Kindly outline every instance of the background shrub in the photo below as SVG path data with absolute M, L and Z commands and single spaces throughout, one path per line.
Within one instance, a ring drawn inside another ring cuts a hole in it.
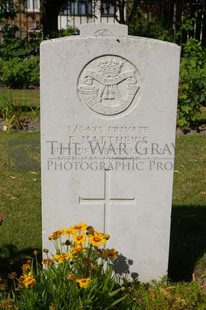
M 18 29 L 11 26 L 6 23 L 3 27 L 2 31 L 3 35 L 3 41 L 0 45 L 0 82 L 2 86 L 7 86 L 13 88 L 26 88 L 32 86 L 39 86 L 39 46 L 42 39 L 41 35 L 33 33 L 29 34 L 29 38 L 26 38 L 22 40 L 15 36 Z
M 201 110 L 201 106 L 206 105 L 206 51 L 202 47 L 197 40 L 193 39 L 189 39 L 183 48 L 183 57 L 181 58 L 180 69 L 179 99 L 178 102 L 178 125 L 181 127 L 189 127 L 195 125 L 199 119 Z
M 1 84 L 14 88 L 26 88 L 29 86 L 38 86 L 39 84 L 39 57 L 37 56 L 33 56 L 31 57 L 22 61 L 21 62 L 18 58 L 14 58 L 6 61 L 1 61 L 0 66 L 1 64 Z

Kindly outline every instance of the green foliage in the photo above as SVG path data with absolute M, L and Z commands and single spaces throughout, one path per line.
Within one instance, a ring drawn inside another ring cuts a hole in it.
M 0 49 L 0 57 L 5 60 L 9 60 L 13 58 L 17 58 L 22 59 L 22 60 L 31 56 L 35 56 L 39 54 L 39 44 L 41 43 L 42 39 L 41 33 L 32 33 L 28 34 L 28 37 L 24 39 L 19 39 L 16 33 L 19 29 L 15 26 L 12 26 L 5 21 L 3 28 L 2 26 L 3 41 L 1 42 Z
M 10 38 L 7 40 L 8 39 L 4 39 L 3 43 L 0 46 L 0 57 L 4 59 L 5 60 L 11 60 L 9 59 L 15 58 L 24 59 L 29 57 L 32 55 L 38 55 L 39 51 L 39 46 L 40 42 L 38 41 L 26 41 L 26 39 L 22 40 L 21 40 L 17 38 Z
M 17 27 L 13 27 L 6 22 L 5 23 L 2 29 L 3 35 L 3 41 L 0 46 L 0 75 L 1 73 L 0 83 L 5 86 L 5 85 L 14 88 L 25 88 L 31 86 L 39 86 L 39 45 L 42 39 L 40 35 L 31 33 L 28 38 L 21 40 L 16 36 Z
M 19 90 L 3 89 L 0 93 L 0 118 L 2 121 L 2 126 L 4 131 L 8 131 L 12 129 L 23 130 L 28 129 L 28 124 L 29 120 L 39 120 L 40 114 L 39 99 L 38 94 L 39 96 L 39 90 Z
M 4 122 L 5 130 L 9 130 L 8 131 L 13 128 L 18 129 L 22 129 L 21 123 L 21 119 L 22 113 L 20 107 L 16 106 L 13 101 L 11 96 L 9 97 L 5 97 L 0 100 L 0 117 L 4 119 Z
M 26 97 L 23 97 L 20 103 L 21 104 L 18 104 L 13 96 L 11 90 L 10 93 L 1 94 L 0 99 L 0 119 L 3 119 L 3 128 L 6 132 L 12 129 L 23 130 L 27 128 L 28 117 L 29 118 L 33 118 L 31 119 L 39 120 L 40 114 L 40 107 L 38 106 L 32 106 L 28 104 L 27 99 Z
M 194 282 L 186 283 L 170 283 L 165 277 L 160 281 L 153 281 L 147 284 L 133 283 L 129 284 L 130 298 L 130 302 L 125 309 L 140 310 L 181 310 L 204 309 L 206 300 L 206 297 L 198 284 Z
M 39 84 L 39 57 L 37 56 L 33 56 L 24 60 L 19 62 L 19 58 L 14 58 L 7 61 L 1 61 L 1 65 L 0 63 L 1 69 L 0 68 L 1 75 L 1 79 L 0 77 L 1 84 L 14 88 L 26 88 L 29 86 L 38 86 Z
M 179 91 L 178 114 L 178 123 L 180 127 L 188 127 L 193 125 L 199 118 L 201 110 L 201 106 L 206 104 L 206 52 L 200 45 L 197 40 L 193 39 L 189 39 L 185 45 L 183 51 L 184 57 L 182 57 L 180 67 L 180 84 Z
M 7 98 L 11 98 L 15 105 L 26 106 L 39 107 L 40 105 L 40 93 L 39 88 L 29 89 L 14 89 L 3 87 L 5 88 L 1 88 L 0 93 L 0 101 L 4 101 L 6 97 Z
M 38 263 L 37 256 L 37 251 L 34 251 L 35 259 L 26 261 L 22 267 L 22 275 L 17 277 L 17 274 L 13 272 L 9 274 L 10 283 L 13 279 L 13 289 L 8 297 L 7 293 L 2 294 L 0 298 L 0 309 L 27 310 L 61 310 L 92 309 L 105 310 L 114 309 L 123 310 L 127 309 L 140 310 L 183 310 L 204 309 L 206 299 L 206 295 L 202 286 L 195 282 L 185 283 L 171 283 L 166 276 L 159 281 L 152 281 L 148 283 L 141 283 L 136 279 L 129 281 L 122 275 L 120 285 L 113 274 L 112 266 L 118 256 L 118 252 L 114 249 L 108 249 L 104 247 L 110 235 L 95 231 L 93 227 L 81 222 L 80 224 L 61 229 L 54 232 L 48 238 L 53 242 L 55 249 L 55 254 L 49 254 L 48 250 L 44 248 L 45 257 L 42 262 L 44 268 Z
M 130 34 L 135 35 L 153 38 L 161 40 L 169 41 L 173 41 L 174 37 L 173 32 L 171 29 L 167 29 L 163 24 L 158 15 L 152 14 L 150 18 L 149 19 L 147 15 L 144 11 L 144 10 L 138 7 L 135 11 L 135 12 L 131 13 L 133 10 L 132 6 L 127 8 L 127 13 L 128 17 L 131 14 L 131 19 L 129 25 L 128 24 Z
M 201 107 L 206 105 L 206 51 L 197 40 L 190 38 L 183 47 L 180 69 L 179 101 L 178 104 L 178 125 L 181 127 L 192 127 L 196 125 L 200 117 Z M 163 23 L 158 14 L 154 14 L 150 17 L 139 7 L 131 14 L 133 8 L 132 6 L 128 8 L 128 16 L 132 16 L 129 26 L 129 31 L 131 34 L 149 37 L 157 39 L 176 42 L 181 45 L 182 38 L 190 33 L 194 28 L 195 19 L 186 15 L 180 25 L 176 24 L 174 30 L 170 25 L 165 22 L 165 26 Z
M 68 28 L 62 31 L 60 31 L 60 36 L 64 36 L 62 37 L 66 36 L 69 36 L 79 34 L 79 33 L 78 29 L 70 26 L 68 27 L 66 27 Z
M 175 37 L 176 40 L 181 41 L 181 36 L 182 38 L 183 34 L 188 34 L 189 32 L 194 30 L 194 25 L 196 21 L 194 17 L 184 17 L 179 28 L 179 29 L 176 30 Z

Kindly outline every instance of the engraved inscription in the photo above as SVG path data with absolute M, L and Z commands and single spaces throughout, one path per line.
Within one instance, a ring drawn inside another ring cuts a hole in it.
M 105 55 L 97 58 L 88 63 L 82 71 L 79 77 L 78 84 L 78 94 L 81 102 L 86 105 L 90 109 L 100 115 L 107 116 L 113 116 L 121 114 L 127 110 L 132 108 L 137 103 L 141 93 L 141 88 L 140 77 L 138 72 L 134 65 L 127 60 L 121 57 L 112 55 Z
M 106 128 L 97 124 L 90 126 L 85 126 L 77 124 L 72 126 L 68 126 L 68 136 L 66 142 L 54 140 L 47 141 L 48 147 L 48 160 L 47 162 L 48 170 L 80 170 L 85 171 L 90 170 L 94 171 L 97 170 L 102 171 L 106 170 L 125 171 L 132 171 L 136 170 L 140 173 L 146 171 L 172 172 L 174 168 L 174 161 L 175 145 L 169 141 L 160 141 L 152 139 L 152 131 L 150 127 L 146 126 L 109 126 Z
M 106 29 L 99 29 L 101 30 L 97 30 L 95 33 L 96 36 L 112 36 L 113 35 L 112 32 Z

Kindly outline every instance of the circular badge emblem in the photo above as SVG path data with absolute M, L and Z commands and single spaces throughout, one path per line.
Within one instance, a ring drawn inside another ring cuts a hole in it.
M 80 74 L 78 82 L 78 94 L 81 102 L 97 114 L 105 116 L 113 116 L 121 114 L 136 105 L 141 93 L 141 89 L 140 76 L 135 66 L 130 62 L 122 57 L 111 55 L 106 55 L 97 58 L 88 63 L 84 68 Z

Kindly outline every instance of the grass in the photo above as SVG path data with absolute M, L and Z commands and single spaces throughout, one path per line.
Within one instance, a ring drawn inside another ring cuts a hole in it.
M 202 107 L 201 110 L 201 119 L 206 120 L 206 107 Z
M 181 136 L 177 136 L 176 142 L 175 173 L 175 184 L 173 198 L 173 204 L 176 206 L 206 206 L 206 136 L 202 135 L 198 135 L 194 136 L 190 135 L 186 136 Z
M 3 215 L 3 225 L 0 227 L 1 231 L 0 252 L 1 256 L 0 265 L 0 271 L 6 272 L 13 265 L 15 266 L 19 264 L 22 256 L 33 253 L 33 250 L 37 248 L 41 249 L 41 208 L 40 185 L 40 170 L 34 165 L 35 171 L 16 171 L 13 167 L 13 158 L 15 159 L 16 154 L 22 156 L 21 159 L 24 164 L 29 161 L 40 161 L 39 154 L 39 133 L 10 133 L 0 132 L 0 166 L 1 170 L 0 179 L 0 211 Z M 16 146 L 16 140 L 22 141 L 21 143 L 31 144 L 37 141 L 37 146 L 33 147 L 34 158 L 26 158 L 27 154 L 31 153 L 31 150 L 18 150 L 19 146 L 18 143 Z M 13 141 L 9 147 L 8 140 Z
M 24 106 L 28 105 L 34 107 L 39 107 L 40 103 L 40 96 L 39 89 L 30 89 L 32 90 L 24 89 L 17 89 L 1 88 L 0 91 L 0 102 L 4 100 L 8 100 L 13 102 L 15 105 L 19 106 Z
M 7 126 L 8 130 L 13 128 L 18 129 L 24 129 L 28 127 L 28 123 L 32 121 L 36 122 L 39 118 L 40 113 L 39 98 L 39 89 L 27 90 L 20 89 L 16 89 L 0 88 L 0 127 Z

